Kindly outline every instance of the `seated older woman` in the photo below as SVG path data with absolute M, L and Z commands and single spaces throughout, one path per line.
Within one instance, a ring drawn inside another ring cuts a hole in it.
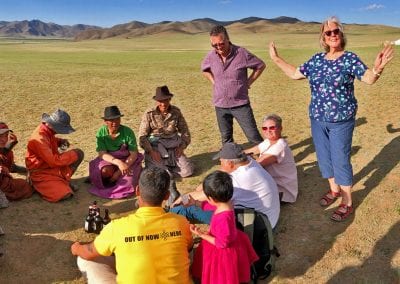
M 105 108 L 103 119 L 105 123 L 98 131 L 96 135 L 97 141 L 97 147 L 98 157 L 89 163 L 89 177 L 93 186 L 88 190 L 93 194 L 105 198 L 123 198 L 131 196 L 135 193 L 135 189 L 138 183 L 138 179 L 142 168 L 141 163 L 144 157 L 137 150 L 137 146 L 135 134 L 129 127 L 120 124 L 122 115 L 117 106 L 110 106 Z
M 244 151 L 247 153 L 259 154 L 257 160 L 270 174 L 274 179 L 277 184 L 281 201 L 291 203 L 295 202 L 298 194 L 298 188 L 297 171 L 293 155 L 285 139 L 281 138 L 282 126 L 282 118 L 275 114 L 271 114 L 264 117 L 262 123 L 262 132 L 265 140 L 262 143 Z

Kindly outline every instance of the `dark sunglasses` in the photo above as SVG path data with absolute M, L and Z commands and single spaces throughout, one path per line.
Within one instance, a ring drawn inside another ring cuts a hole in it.
M 273 131 L 278 129 L 278 127 L 277 126 L 273 126 L 267 127 L 263 126 L 262 129 L 264 131 L 268 131 L 269 130 Z
M 338 27 L 337 29 L 326 31 L 323 33 L 327 36 L 331 36 L 332 34 L 334 35 L 338 35 L 340 31 L 340 30 Z
M 212 44 L 211 45 L 213 48 L 222 47 L 226 46 L 225 45 L 225 44 L 223 41 L 222 43 L 218 43 Z

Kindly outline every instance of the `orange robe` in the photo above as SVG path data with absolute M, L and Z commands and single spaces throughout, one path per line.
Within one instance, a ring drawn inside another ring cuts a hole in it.
M 76 152 L 71 150 L 61 153 L 59 153 L 58 149 L 61 139 L 55 137 L 55 132 L 42 123 L 35 130 L 28 141 L 27 150 L 25 161 L 34 189 L 41 194 L 43 199 L 52 202 L 57 202 L 72 192 L 69 184 L 73 172 L 70 165 L 79 159 Z
M 13 178 L 10 174 L 0 173 L 0 188 L 5 194 L 8 200 L 16 200 L 30 197 L 33 193 L 33 189 L 25 179 L 17 178 Z M 9 151 L 6 153 L 0 153 L 0 165 L 10 170 L 14 162 L 14 158 L 13 151 Z M 0 152 L 2 152 L 2 149 L 0 149 Z

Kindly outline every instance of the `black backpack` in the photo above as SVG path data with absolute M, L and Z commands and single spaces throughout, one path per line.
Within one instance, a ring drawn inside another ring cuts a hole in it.
M 274 241 L 272 227 L 266 215 L 251 208 L 241 207 L 235 208 L 236 222 L 237 228 L 245 232 L 248 236 L 252 244 L 255 251 L 259 257 L 259 260 L 254 263 L 251 268 L 251 278 L 253 283 L 257 283 L 257 280 L 262 280 L 267 278 L 271 273 L 274 268 L 276 258 L 280 256 L 278 250 L 274 245 Z

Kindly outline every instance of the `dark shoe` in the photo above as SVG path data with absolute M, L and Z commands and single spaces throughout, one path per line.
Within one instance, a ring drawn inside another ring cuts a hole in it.
M 17 164 L 13 164 L 11 167 L 11 171 L 9 172 L 14 173 L 26 174 L 27 173 L 27 169 L 25 167 L 16 165 Z
M 0 190 L 0 208 L 5 208 L 9 207 L 9 202 L 7 198 L 4 193 Z
M 167 201 L 167 202 L 166 206 L 169 207 L 173 204 L 175 200 L 179 198 L 180 194 L 181 195 L 177 189 L 175 180 L 171 180 L 170 183 L 169 189 L 170 195 Z
M 73 192 L 77 192 L 79 190 L 79 186 L 76 184 L 70 183 L 69 185 Z

